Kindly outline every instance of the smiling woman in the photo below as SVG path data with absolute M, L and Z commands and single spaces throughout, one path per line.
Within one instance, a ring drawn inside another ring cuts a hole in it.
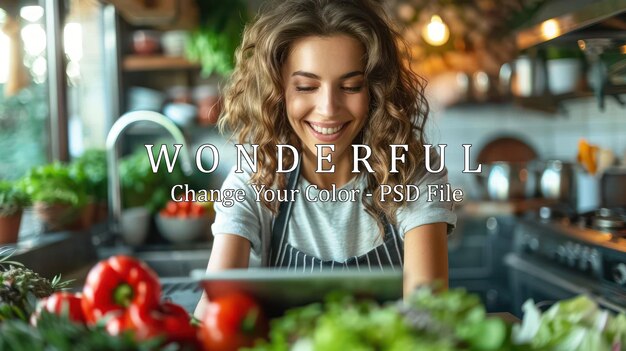
M 413 185 L 425 193 L 428 185 L 446 184 L 448 172 L 428 173 L 424 166 L 426 160 L 424 126 L 428 112 L 428 104 L 423 93 L 424 81 L 406 65 L 405 48 L 399 35 L 389 24 L 380 3 L 372 0 L 288 0 L 269 4 L 245 30 L 243 41 L 237 52 L 236 67 L 225 93 L 223 115 L 219 122 L 222 130 L 231 129 L 239 138 L 240 143 L 258 145 L 258 169 L 233 170 L 224 183 L 222 189 L 237 188 L 246 191 L 246 200 L 228 208 L 216 203 L 216 220 L 212 227 L 215 239 L 208 271 L 261 265 L 283 269 L 330 270 L 335 269 L 404 270 L 405 292 L 420 283 L 438 280 L 447 281 L 447 257 L 446 234 L 452 231 L 456 222 L 451 202 L 401 199 L 393 200 L 393 194 L 382 194 L 382 183 L 391 187 Z M 311 196 L 282 201 L 276 197 L 255 199 L 254 185 Z M 388 172 L 394 158 L 389 145 L 403 145 L 405 160 L 397 165 L 397 172 Z M 354 158 L 367 158 L 373 171 L 353 172 Z M 333 192 L 355 196 L 353 201 L 331 201 Z M 432 169 L 439 169 L 438 154 L 431 147 L 429 155 Z M 295 149 L 280 156 L 276 152 L 277 145 L 292 145 Z M 294 171 L 287 174 L 275 172 L 281 161 Z M 319 158 L 326 170 L 332 161 L 333 171 L 317 172 Z M 303 156 L 301 162 L 294 163 L 296 153 Z M 356 152 L 349 146 L 366 145 Z M 320 198 L 328 195 L 328 202 Z

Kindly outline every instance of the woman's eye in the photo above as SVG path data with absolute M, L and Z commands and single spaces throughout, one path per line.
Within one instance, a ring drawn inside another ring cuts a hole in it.
M 356 93 L 361 91 L 363 87 L 362 86 L 359 86 L 355 87 L 343 87 L 344 90 L 351 93 Z
M 308 92 L 312 91 L 316 89 L 315 87 L 301 86 L 297 86 L 296 89 L 296 91 L 303 92 Z

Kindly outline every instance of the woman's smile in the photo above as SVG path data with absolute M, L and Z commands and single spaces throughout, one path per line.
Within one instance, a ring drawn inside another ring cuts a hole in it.
M 340 138 L 346 128 L 343 128 L 351 122 L 342 122 L 328 123 L 303 121 L 308 125 L 313 136 L 323 142 L 333 142 Z

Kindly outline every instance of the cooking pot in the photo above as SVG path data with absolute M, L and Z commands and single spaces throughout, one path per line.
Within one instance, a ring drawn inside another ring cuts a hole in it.
M 543 169 L 540 181 L 540 187 L 541 195 L 547 199 L 557 200 L 559 202 L 574 205 L 576 204 L 576 180 L 575 165 L 571 163 L 558 160 L 543 161 Z
M 486 188 L 488 197 L 493 200 L 505 200 L 531 198 L 536 195 L 537 183 L 537 174 L 534 167 L 534 163 L 530 162 L 496 162 L 484 165 L 486 177 Z

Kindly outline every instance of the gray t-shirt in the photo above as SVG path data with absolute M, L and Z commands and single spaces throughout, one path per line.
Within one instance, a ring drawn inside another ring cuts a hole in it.
M 313 187 L 304 177 L 300 177 L 297 188 L 300 192 L 294 196 L 295 200 L 288 226 L 288 243 L 308 255 L 314 256 L 322 260 L 333 260 L 341 262 L 352 256 L 358 256 L 366 253 L 383 242 L 375 219 L 367 213 L 361 199 L 365 186 L 365 177 L 356 177 L 338 189 L 336 193 L 349 194 L 359 190 L 352 202 L 348 196 L 341 201 L 322 201 L 325 194 L 320 194 L 320 190 Z M 270 244 L 273 215 L 260 201 L 256 201 L 256 192 L 249 182 L 251 174 L 249 170 L 236 174 L 233 168 L 223 184 L 222 189 L 244 189 L 246 193 L 244 202 L 237 202 L 231 207 L 226 207 L 220 202 L 215 202 L 216 218 L 212 226 L 213 235 L 230 234 L 242 236 L 251 242 L 250 267 L 260 267 L 264 247 Z M 448 233 L 452 232 L 456 223 L 456 216 L 453 210 L 453 202 L 427 201 L 427 185 L 447 184 L 447 169 L 437 174 L 430 173 L 423 169 L 417 178 L 420 195 L 416 201 L 408 202 L 406 207 L 399 209 L 397 213 L 398 229 L 403 240 L 405 233 L 419 225 L 441 222 L 448 223 Z M 436 157 L 433 168 L 437 170 L 439 156 Z

